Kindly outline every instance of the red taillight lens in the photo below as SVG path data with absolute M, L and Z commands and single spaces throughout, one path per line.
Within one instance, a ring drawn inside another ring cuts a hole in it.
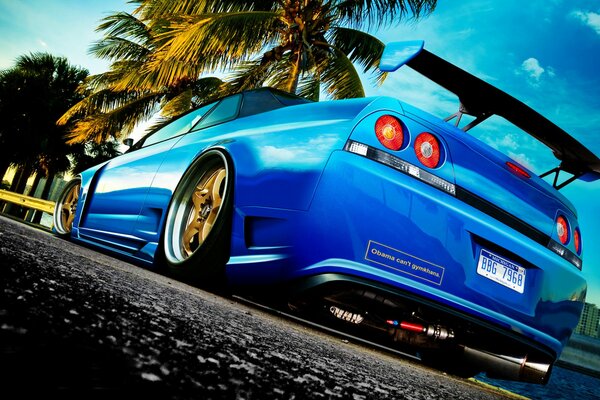
M 560 241 L 563 245 L 567 244 L 569 239 L 569 235 L 568 224 L 566 220 L 563 216 L 559 216 L 556 221 L 556 227 L 558 236 Z
M 414 147 L 415 152 L 418 159 L 423 165 L 429 168 L 436 168 L 439 164 L 441 155 L 440 152 L 440 146 L 439 142 L 435 136 L 429 133 L 426 132 L 419 134 L 415 140 Z
M 511 162 L 506 162 L 506 164 L 511 171 L 512 172 L 517 175 L 526 178 L 530 178 L 530 174 L 521 167 Z
M 375 129 L 376 135 L 379 141 L 387 148 L 395 151 L 400 149 L 404 141 L 404 133 L 400 121 L 396 118 L 390 115 L 384 115 L 376 120 Z
M 579 229 L 580 228 L 576 228 L 573 235 L 574 237 L 574 244 L 576 252 L 579 256 L 581 253 L 581 235 Z

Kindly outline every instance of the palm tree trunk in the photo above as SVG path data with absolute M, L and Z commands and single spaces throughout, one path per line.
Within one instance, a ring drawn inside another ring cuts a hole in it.
M 6 161 L 2 160 L 4 161 L 0 161 L 0 182 L 2 182 L 4 177 L 10 166 L 10 162 Z
M 287 90 L 289 93 L 296 94 L 299 78 L 300 72 L 301 50 L 301 46 L 294 50 L 293 61 L 288 82 Z
M 50 190 L 56 174 L 52 173 L 47 177 L 45 183 L 44 182 L 44 187 L 41 193 L 40 198 L 46 200 L 48 200 Z
M 27 185 L 27 181 L 33 172 L 32 166 L 26 165 L 18 169 L 12 182 L 10 190 L 16 193 L 24 193 Z M 10 203 L 7 206 L 4 212 L 22 219 L 25 215 L 26 209 L 22 206 Z
M 16 170 L 10 185 L 9 190 L 13 192 L 15 192 L 21 180 L 22 174 L 23 176 L 24 171 L 23 167 L 18 167 Z
M 33 183 L 27 195 L 35 197 L 35 192 L 37 191 L 37 187 L 38 187 L 42 177 L 42 175 L 38 172 L 37 171 Z
M 52 174 L 47 177 L 45 182 L 44 185 L 43 189 L 39 198 L 47 200 L 49 196 L 50 191 L 55 175 L 56 174 Z M 31 221 L 31 222 L 35 224 L 39 224 L 41 222 L 42 212 L 37 210 L 34 216 Z
M 34 181 L 32 185 L 27 194 L 29 196 L 35 197 L 35 193 L 37 192 L 38 187 L 40 184 L 42 178 L 42 174 L 40 172 L 36 172 L 35 175 Z M 41 212 L 36 210 L 30 209 L 25 211 L 25 213 L 24 218 L 29 221 L 31 221 L 36 218 L 38 214 L 41 218 Z

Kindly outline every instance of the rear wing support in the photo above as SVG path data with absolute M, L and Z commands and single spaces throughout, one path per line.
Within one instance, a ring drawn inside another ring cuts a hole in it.
M 499 89 L 463 70 L 425 49 L 423 41 L 412 41 L 408 42 L 396 42 L 387 44 L 383 52 L 379 68 L 385 72 L 392 72 L 405 65 L 458 96 L 460 103 L 459 111 L 445 120 L 450 121 L 456 118 L 455 123 L 457 127 L 464 113 L 476 119 L 462 128 L 466 132 L 494 114 L 504 118 L 551 149 L 557 159 L 561 161 L 560 166 L 542 174 L 542 177 L 555 173 L 554 186 L 558 189 L 577 179 L 589 182 L 600 179 L 600 159 L 592 152 L 562 129 L 525 104 Z M 558 176 L 563 171 L 574 175 L 562 183 L 558 184 Z
M 484 121 L 489 118 L 493 114 L 482 112 L 477 114 L 469 112 L 462 103 L 459 106 L 459 110 L 455 113 L 449 116 L 444 119 L 445 122 L 449 122 L 456 118 L 455 126 L 461 129 L 466 132 Z M 468 124 L 461 128 L 459 126 L 461 120 L 463 115 L 468 115 L 475 116 L 475 120 L 472 121 Z
M 573 175 L 569 178 L 562 182 L 563 183 L 558 184 L 558 181 L 560 173 L 563 172 L 561 166 L 558 166 L 538 176 L 541 178 L 543 178 L 554 173 L 553 186 L 555 189 L 559 190 L 579 178 L 583 174 L 577 174 Z

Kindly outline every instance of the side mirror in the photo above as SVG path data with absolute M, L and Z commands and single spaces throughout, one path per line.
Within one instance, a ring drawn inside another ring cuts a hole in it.
M 134 140 L 131 138 L 127 138 L 123 140 L 123 144 L 128 147 L 130 147 L 134 144 Z
M 425 41 L 419 40 L 417 41 L 396 42 L 388 43 L 385 47 L 380 61 L 379 70 L 386 72 L 393 72 L 416 57 L 423 49 Z

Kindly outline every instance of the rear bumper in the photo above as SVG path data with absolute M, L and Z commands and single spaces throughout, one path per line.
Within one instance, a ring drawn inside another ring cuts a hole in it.
M 578 321 L 585 297 L 586 283 L 581 273 L 567 261 L 528 237 L 499 222 L 488 215 L 433 187 L 375 162 L 340 150 L 333 154 L 324 172 L 309 211 L 294 223 L 292 261 L 282 272 L 282 279 L 291 280 L 334 273 L 362 279 L 418 297 L 492 325 L 509 334 L 518 335 L 549 349 L 558 357 Z M 522 294 L 477 274 L 477 262 L 481 249 L 489 250 L 522 265 L 526 270 L 526 285 Z

